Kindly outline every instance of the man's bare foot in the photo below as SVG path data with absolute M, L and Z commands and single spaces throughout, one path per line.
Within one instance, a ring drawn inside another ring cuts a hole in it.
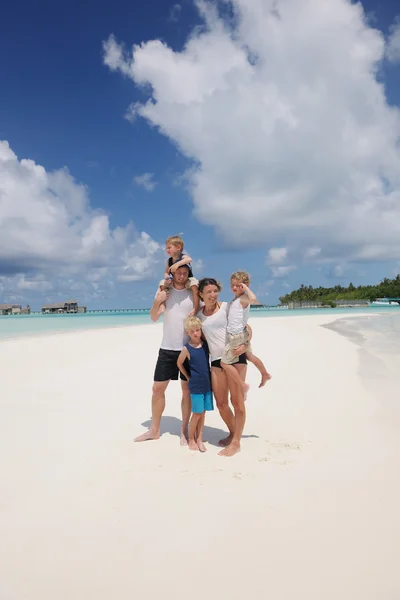
M 261 374 L 261 382 L 259 386 L 259 388 L 263 387 L 266 383 L 267 381 L 271 379 L 272 376 L 267 372 Z
M 189 449 L 194 451 L 198 451 L 199 450 L 199 446 L 197 444 L 195 440 L 189 440 L 188 444 L 187 444 Z
M 224 447 L 229 446 L 230 442 L 231 444 L 232 436 L 234 434 L 230 433 L 227 437 L 220 440 L 219 439 L 218 445 L 222 447 Z
M 236 442 L 231 442 L 228 446 L 219 452 L 218 455 L 227 457 L 231 457 L 240 452 L 241 448 L 240 443 Z
M 150 430 L 148 430 L 148 431 L 134 439 L 134 442 L 140 442 L 152 440 L 158 440 L 160 437 L 160 432 L 154 432 Z
M 201 452 L 205 452 L 208 450 L 203 442 L 204 441 L 197 441 L 198 450 Z
M 187 446 L 188 444 L 188 439 L 186 435 L 182 432 L 181 431 L 180 438 L 180 446 Z

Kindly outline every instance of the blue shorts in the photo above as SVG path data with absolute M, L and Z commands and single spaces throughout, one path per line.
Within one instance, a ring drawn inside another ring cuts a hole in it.
M 192 406 L 192 412 L 197 414 L 201 414 L 205 411 L 211 411 L 214 409 L 213 404 L 213 396 L 212 392 L 207 392 L 200 394 L 190 394 L 191 398 Z

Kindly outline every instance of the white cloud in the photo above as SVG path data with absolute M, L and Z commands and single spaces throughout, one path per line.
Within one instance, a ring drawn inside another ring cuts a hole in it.
M 91 207 L 87 188 L 74 180 L 67 169 L 49 172 L 31 160 L 19 160 L 6 141 L 0 141 L 0 264 L 1 290 L 4 296 L 11 297 L 15 291 L 29 296 L 35 293 L 42 298 L 47 293 L 70 295 L 69 291 L 78 290 L 83 294 L 106 293 L 124 275 L 128 274 L 137 281 L 153 277 L 155 266 L 161 271 L 162 248 L 146 232 L 136 233 L 133 223 L 111 229 L 107 215 Z
M 181 4 L 176 3 L 171 7 L 168 18 L 168 21 L 173 22 L 178 22 L 181 14 L 182 8 Z
M 322 249 L 319 247 L 314 246 L 312 247 L 306 248 L 304 252 L 304 258 L 307 260 L 312 259 L 318 257 L 321 253 Z
M 202 259 L 200 257 L 199 259 L 195 259 L 192 264 L 193 270 L 194 275 L 197 277 L 197 274 L 201 274 L 204 270 L 204 263 Z
M 288 254 L 288 249 L 284 247 L 280 248 L 270 248 L 268 252 L 267 259 L 267 264 L 269 265 L 273 265 L 278 264 L 282 262 L 287 258 Z
M 158 183 L 154 181 L 154 174 L 152 173 L 144 173 L 144 174 L 136 176 L 134 178 L 135 183 L 139 186 L 144 188 L 145 190 L 149 192 L 154 191 L 155 188 L 157 184 Z
M 130 54 L 111 36 L 104 45 L 104 63 L 127 76 L 151 95 L 147 103 L 135 105 L 134 114 L 144 118 L 172 141 L 193 164 L 187 172 L 196 219 L 213 227 L 227 244 L 239 246 L 254 246 L 268 243 L 288 247 L 291 255 L 311 260 L 306 248 L 321 248 L 318 260 L 369 259 L 400 258 L 400 111 L 388 105 L 383 85 L 377 77 L 385 52 L 384 35 L 367 22 L 361 4 L 345 0 L 284 0 L 232 0 L 235 17 L 228 23 L 217 14 L 217 3 L 197 2 L 206 25 L 193 31 L 182 51 L 174 51 L 159 39 L 134 46 Z
M 400 21 L 398 21 L 393 25 L 391 26 L 389 35 L 387 43 L 386 54 L 387 57 L 390 62 L 396 63 L 400 62 Z
M 271 269 L 272 276 L 276 278 L 286 277 L 289 274 L 296 269 L 296 265 L 287 265 L 285 266 L 272 266 Z
M 344 278 L 346 269 L 345 265 L 341 264 L 339 264 L 334 266 L 330 269 L 329 276 L 333 278 Z

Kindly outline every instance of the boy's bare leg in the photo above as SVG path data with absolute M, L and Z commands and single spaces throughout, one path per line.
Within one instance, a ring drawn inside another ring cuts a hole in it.
M 246 354 L 247 360 L 254 364 L 254 365 L 259 371 L 261 375 L 261 382 L 259 386 L 259 388 L 263 387 L 268 380 L 272 377 L 270 373 L 267 371 L 265 366 L 261 360 L 251 352 L 246 352 Z
M 241 385 L 236 382 L 236 379 L 229 377 L 230 370 L 228 376 L 229 386 L 231 393 L 231 401 L 234 408 L 235 421 L 234 432 L 231 441 L 228 446 L 219 452 L 219 455 L 227 457 L 231 457 L 241 451 L 240 443 L 244 428 L 246 417 L 246 413 L 243 389 Z M 234 369 L 241 380 L 240 374 Z
M 206 452 L 207 450 L 206 446 L 204 444 L 203 439 L 203 435 L 205 420 L 205 413 L 204 411 L 201 415 L 197 425 L 196 436 L 196 441 L 198 448 L 201 452 Z
M 134 441 L 139 442 L 151 440 L 155 440 L 160 438 L 160 427 L 161 417 L 165 408 L 165 392 L 170 380 L 163 382 L 153 382 L 152 399 L 152 420 L 151 425 L 148 431 L 134 439 Z
M 203 413 L 193 413 L 189 425 L 189 437 L 188 446 L 190 450 L 198 451 L 199 449 L 196 440 L 196 436 L 198 428 L 199 420 L 200 422 Z
M 233 364 L 227 364 L 222 362 L 222 359 L 221 361 L 221 366 L 224 370 L 226 373 L 228 377 L 228 379 L 233 379 L 236 383 L 237 385 L 241 386 L 242 390 L 242 392 L 246 398 L 246 396 L 248 391 L 250 387 L 250 386 L 243 381 L 242 380 L 238 372 Z
M 180 439 L 180 446 L 186 446 L 188 442 L 188 430 L 189 422 L 191 411 L 191 401 L 189 389 L 187 381 L 181 380 L 182 396 L 181 406 L 182 418 L 182 423 Z

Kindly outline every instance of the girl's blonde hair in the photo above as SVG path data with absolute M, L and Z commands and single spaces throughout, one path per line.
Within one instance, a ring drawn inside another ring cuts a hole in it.
M 190 316 L 185 319 L 184 326 L 185 331 L 188 332 L 192 330 L 193 329 L 202 327 L 202 323 L 200 319 L 198 317 L 194 316 Z
M 166 245 L 170 244 L 171 245 L 176 246 L 180 246 L 183 251 L 184 246 L 184 242 L 182 238 L 180 236 L 176 235 L 174 236 L 170 236 L 166 241 Z
M 244 271 L 237 271 L 231 275 L 230 280 L 231 281 L 234 279 L 238 281 L 247 285 L 250 283 L 250 277 L 248 273 Z

